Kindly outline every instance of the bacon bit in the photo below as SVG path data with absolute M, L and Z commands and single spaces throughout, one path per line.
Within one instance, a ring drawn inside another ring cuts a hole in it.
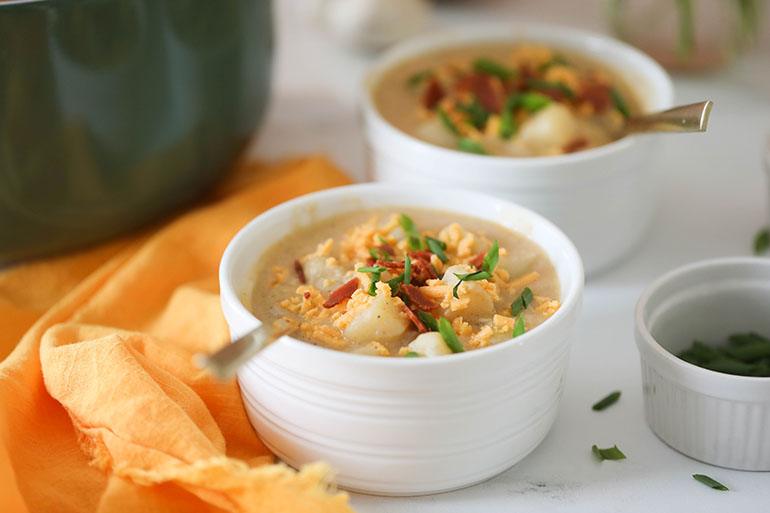
M 424 333 L 428 332 L 428 329 L 418 316 L 409 308 L 404 304 L 402 304 L 402 310 L 406 313 L 409 318 L 415 325 L 419 333 Z
M 412 262 L 411 276 L 412 274 L 412 282 L 418 285 L 424 285 L 428 279 L 437 279 L 438 277 L 430 263 L 420 259 L 415 259 Z
M 432 253 L 428 251 L 423 250 L 411 251 L 413 250 L 408 250 L 409 257 L 413 260 L 422 260 L 430 263 L 430 260 Z
M 395 256 L 395 251 L 393 247 L 389 244 L 382 243 L 384 244 L 382 244 L 374 247 L 377 249 L 384 251 L 390 255 L 391 256 Z
M 583 86 L 581 95 L 582 99 L 593 106 L 596 113 L 601 113 L 611 106 L 611 99 L 608 86 L 602 84 L 590 83 Z
M 358 288 L 359 282 L 359 278 L 355 277 L 332 292 L 322 306 L 325 308 L 332 308 L 346 299 L 350 298 Z
M 302 265 L 299 261 L 300 260 L 295 260 L 294 263 L 294 268 L 299 279 L 300 283 L 305 284 L 307 283 L 306 279 Z
M 582 149 L 588 146 L 589 142 L 586 138 L 578 138 L 565 145 L 563 149 L 564 153 L 571 153 Z
M 468 263 L 473 266 L 477 269 L 481 269 L 484 260 L 486 256 L 486 252 L 482 252 L 477 255 L 472 259 Z
M 480 75 L 477 75 L 474 85 L 474 92 L 482 106 L 491 112 L 498 113 L 502 110 L 502 98 L 497 93 L 492 84 L 492 78 L 486 75 Z
M 543 95 L 548 97 L 552 100 L 556 102 L 562 101 L 566 99 L 564 92 L 560 89 L 554 88 L 533 88 L 533 90 Z
M 439 102 L 444 96 L 444 90 L 436 79 L 432 78 L 428 83 L 424 91 L 422 98 L 422 102 L 424 107 L 430 110 L 434 109 Z
M 405 263 L 404 261 L 398 262 L 387 262 L 380 260 L 375 261 L 375 265 L 385 267 L 389 269 L 401 269 L 405 267 Z
M 307 291 L 303 294 L 303 295 L 305 299 L 310 299 L 311 295 L 311 293 Z
M 374 258 L 370 257 L 369 256 L 366 260 L 366 266 L 368 267 L 373 267 L 376 261 Z
M 411 304 L 422 310 L 429 311 L 436 309 L 439 305 L 438 303 L 422 294 L 421 290 L 416 286 L 409 284 L 402 284 L 401 287 L 405 294 L 409 299 Z

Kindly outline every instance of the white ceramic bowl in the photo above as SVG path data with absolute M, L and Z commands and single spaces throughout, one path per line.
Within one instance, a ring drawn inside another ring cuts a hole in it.
M 275 454 L 294 467 L 320 459 L 330 463 L 337 473 L 337 484 L 350 490 L 389 495 L 414 495 L 451 490 L 479 482 L 497 474 L 524 458 L 546 435 L 555 419 L 568 359 L 568 337 L 578 316 L 583 286 L 583 268 L 575 247 L 557 227 L 533 212 L 494 197 L 457 190 L 422 191 L 377 184 L 367 184 L 338 188 L 297 198 L 260 215 L 239 232 L 226 249 L 219 268 L 223 311 L 235 338 L 260 324 L 241 302 L 253 287 L 252 270 L 263 252 L 292 229 L 327 217 L 365 207 L 425 207 L 452 211 L 492 221 L 524 234 L 546 250 L 561 280 L 562 306 L 548 321 L 518 338 L 479 350 L 433 358 L 386 358 L 350 354 L 314 346 L 289 337 L 282 337 L 243 366 L 238 375 L 245 408 L 260 437 Z
M 645 111 L 663 110 L 673 105 L 673 86 L 666 72 L 650 58 L 632 47 L 613 39 L 595 34 L 562 27 L 529 24 L 521 27 L 481 27 L 441 33 L 410 40 L 386 52 L 373 66 L 363 84 L 362 99 L 366 138 L 370 149 L 370 173 L 376 181 L 399 183 L 412 182 L 450 185 L 491 193 L 532 209 L 556 223 L 575 243 L 583 259 L 588 274 L 601 270 L 627 254 L 642 238 L 654 211 L 657 183 L 653 158 L 662 142 L 660 136 L 630 136 L 596 148 L 560 156 L 521 158 L 474 155 L 437 146 L 408 135 L 388 123 L 378 112 L 373 103 L 371 92 L 384 73 L 400 62 L 432 50 L 483 41 L 538 42 L 587 55 L 617 72 L 635 92 Z
M 691 346 L 694 339 L 718 345 L 726 343 L 728 334 L 752 331 L 770 335 L 770 259 L 744 257 L 717 259 L 695 263 L 675 270 L 658 279 L 643 293 L 636 307 L 636 341 L 641 357 L 644 400 L 647 421 L 655 433 L 670 446 L 691 457 L 714 465 L 743 470 L 770 470 L 770 378 L 736 376 L 704 369 L 683 361 L 673 355 Z

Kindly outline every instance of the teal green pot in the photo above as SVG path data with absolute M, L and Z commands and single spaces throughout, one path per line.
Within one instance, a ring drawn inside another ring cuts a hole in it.
M 272 53 L 272 14 L 269 0 L 41 0 L 0 2 L 0 263 L 75 248 L 121 234 L 177 209 L 197 198 L 228 170 L 254 132 L 267 104 Z

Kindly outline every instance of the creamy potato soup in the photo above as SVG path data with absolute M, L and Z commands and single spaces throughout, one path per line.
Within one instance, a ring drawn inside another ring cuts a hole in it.
M 624 120 L 640 111 L 630 89 L 610 70 L 584 57 L 533 44 L 488 43 L 435 51 L 401 63 L 385 73 L 372 92 L 375 106 L 385 119 L 400 130 L 430 143 L 471 153 L 518 157 L 560 155 L 603 145 L 620 137 Z
M 367 355 L 411 357 L 437 356 L 481 348 L 507 340 L 534 329 L 560 308 L 560 283 L 553 266 L 542 248 L 524 237 L 493 223 L 435 210 L 406 209 L 358 210 L 296 231 L 270 248 L 255 266 L 255 285 L 250 298 L 251 311 L 261 320 L 306 342 L 328 348 Z

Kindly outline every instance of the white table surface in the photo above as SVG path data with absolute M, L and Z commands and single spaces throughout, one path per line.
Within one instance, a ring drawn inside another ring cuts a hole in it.
M 703 258 L 749 254 L 755 232 L 768 222 L 768 186 L 759 160 L 764 143 L 770 135 L 770 38 L 765 37 L 761 47 L 721 74 L 695 78 L 675 77 L 676 99 L 681 103 L 711 98 L 715 103 L 707 134 L 673 136 L 663 161 L 659 206 L 649 234 L 633 256 L 586 283 L 583 313 L 572 338 L 572 353 L 560 412 L 549 435 L 537 449 L 514 467 L 487 482 L 456 492 L 413 498 L 389 498 L 351 494 L 351 505 L 361 512 L 470 512 L 547 511 L 584 512 L 684 511 L 713 512 L 770 510 L 770 473 L 735 471 L 706 465 L 679 454 L 659 440 L 644 422 L 639 360 L 633 337 L 633 308 L 644 287 L 666 270 Z M 357 85 L 371 58 L 342 49 L 312 23 L 312 2 L 305 0 L 276 1 L 277 41 L 273 96 L 268 114 L 251 150 L 262 159 L 315 152 L 328 155 L 359 181 L 365 178 L 365 149 L 356 109 Z M 431 24 L 440 27 L 505 19 L 559 23 L 606 32 L 599 1 L 573 2 L 443 2 L 437 10 Z M 616 444 L 629 456 L 625 462 L 598 462 L 590 452 L 592 443 L 604 447 Z M 624 393 L 618 403 L 604 412 L 592 412 L 591 404 L 616 388 Z M 731 493 L 716 492 L 691 479 L 693 473 L 705 473 L 729 486 Z

